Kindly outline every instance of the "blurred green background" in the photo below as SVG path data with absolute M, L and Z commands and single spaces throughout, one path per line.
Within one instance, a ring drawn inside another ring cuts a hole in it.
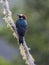
M 26 1 L 22 0 L 9 0 L 10 8 L 12 12 L 14 21 L 18 20 L 17 19 L 17 15 L 15 14 L 22 13 L 26 14 L 28 23 L 28 29 L 25 37 L 26 39 L 26 40 L 28 47 L 32 48 L 31 49 L 30 53 L 32 54 L 35 59 L 35 64 L 38 65 L 49 65 L 49 0 L 24 0 Z M 6 27 L 6 22 L 5 24 L 3 18 L 2 20 L 3 16 L 2 11 L 3 9 L 1 3 L 0 6 L 0 10 L 1 8 L 0 13 L 0 37 L 2 37 L 6 39 L 9 43 L 10 44 L 14 46 L 15 48 L 16 46 L 18 51 L 18 48 L 17 40 L 13 38 L 15 37 L 12 36 L 12 34 L 11 30 Z M 5 58 L 4 60 L 3 57 L 1 58 L 0 65 L 25 65 L 25 64 L 21 57 L 20 53 L 18 52 L 19 56 L 14 59 L 13 60 L 8 62 Z

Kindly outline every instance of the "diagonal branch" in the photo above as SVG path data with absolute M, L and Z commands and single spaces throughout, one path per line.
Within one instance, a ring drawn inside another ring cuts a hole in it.
M 9 26 L 10 28 L 13 32 L 14 37 L 18 40 L 19 39 L 16 29 L 16 27 L 12 18 L 12 16 L 9 6 L 8 0 L 2 0 L 3 9 L 4 9 L 3 13 L 5 14 L 5 17 L 3 18 L 7 24 L 8 28 Z M 26 44 L 26 43 L 24 38 L 24 42 L 23 45 L 21 45 L 19 46 L 20 52 L 22 56 L 23 60 L 27 61 L 26 62 L 26 64 L 31 65 L 36 65 L 34 63 L 34 59 L 31 54 L 30 55 L 29 49 Z

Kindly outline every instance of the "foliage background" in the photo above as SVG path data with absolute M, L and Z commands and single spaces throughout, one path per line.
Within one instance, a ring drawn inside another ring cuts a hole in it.
M 21 7 L 16 5 L 17 4 L 13 5 L 13 7 L 11 9 L 13 16 L 14 21 L 16 21 L 17 17 L 16 14 L 19 13 L 23 13 L 27 15 L 28 27 L 28 29 L 25 37 L 26 39 L 27 44 L 31 49 L 30 53 L 32 54 L 35 59 L 35 61 L 36 65 L 49 65 L 49 0 L 24 0 L 26 1 L 22 0 L 20 6 L 21 4 Z M 16 45 L 17 41 L 13 38 L 12 33 L 9 29 L 6 28 L 6 25 L 4 29 L 3 27 L 1 28 L 0 29 L 0 36 L 3 36 L 7 38 L 9 42 L 13 43 L 11 44 L 15 43 L 16 46 L 17 44 Z M 22 64 L 20 65 L 25 65 L 23 61 L 19 62 L 17 61 L 19 60 L 17 60 L 13 62 L 14 64 L 12 65 L 17 65 Z M 9 65 L 8 64 L 6 61 L 7 64 L 5 65 Z M 5 29 L 6 31 L 7 32 L 4 31 Z M 20 58 L 19 58 L 20 60 L 22 59 Z M 0 62 L 1 64 L 2 62 L 3 61 Z M 22 3 L 23 1 L 23 5 Z M 4 65 L 3 63 L 2 65 Z M 3 15 L 2 16 L 3 18 Z M 12 40 L 14 41 L 11 41 Z

